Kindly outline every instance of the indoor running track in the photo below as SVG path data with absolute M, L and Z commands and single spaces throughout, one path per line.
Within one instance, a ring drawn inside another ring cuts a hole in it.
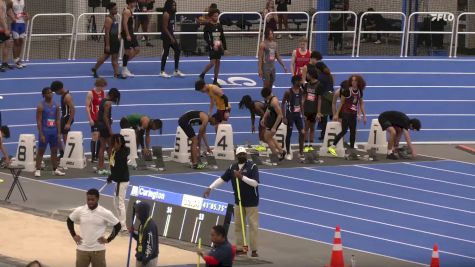
M 340 225 L 342 229 L 343 246 L 392 257 L 426 265 L 430 263 L 432 248 L 436 242 L 439 246 L 442 266 L 450 267 L 475 267 L 475 164 L 444 160 L 444 161 L 326 167 L 260 170 L 260 228 L 311 240 L 332 243 L 335 225 Z M 220 173 L 204 172 L 199 173 L 133 176 L 130 185 L 142 185 L 165 190 L 201 196 L 205 189 Z M 104 184 L 104 178 L 85 178 L 83 179 L 57 179 L 44 181 L 51 184 L 85 190 L 92 187 L 101 188 Z M 212 192 L 211 199 L 232 203 L 233 198 L 230 184 Z M 102 193 L 113 196 L 113 186 L 107 186 Z
M 336 79 L 336 85 L 354 73 L 362 74 L 368 83 L 365 92 L 366 108 L 369 122 L 385 110 L 399 110 L 421 119 L 423 128 L 421 132 L 412 133 L 413 142 L 469 143 L 474 141 L 475 129 L 475 59 L 465 59 L 429 58 L 423 59 L 385 58 L 329 58 L 325 59 Z M 98 72 L 109 80 L 109 88 L 116 87 L 122 91 L 121 105 L 113 107 L 113 119 L 117 122 L 123 116 L 133 113 L 142 113 L 164 120 L 163 136 L 153 132 L 152 144 L 168 148 L 173 147 L 178 117 L 188 110 L 195 109 L 207 111 L 209 103 L 208 96 L 194 91 L 194 84 L 201 70 L 208 61 L 204 58 L 182 58 L 181 68 L 188 77 L 167 79 L 158 77 L 159 63 L 156 58 L 138 62 L 133 60 L 129 67 L 138 77 L 125 80 L 112 80 L 110 63 L 106 65 Z M 4 124 L 11 126 L 12 137 L 7 142 L 8 151 L 15 151 L 19 133 L 36 133 L 35 112 L 36 105 L 41 101 L 40 90 L 56 79 L 62 80 L 66 88 L 71 91 L 77 108 L 76 118 L 72 129 L 83 131 L 87 141 L 90 136 L 90 131 L 84 106 L 86 93 L 92 88 L 94 80 L 89 74 L 94 61 L 88 60 L 67 62 L 61 61 L 39 62 L 31 62 L 25 70 L 14 70 L 0 74 L 0 96 L 4 97 L 0 104 Z M 257 135 L 250 132 L 249 111 L 239 110 L 237 104 L 243 95 L 248 94 L 259 100 L 262 83 L 257 74 L 257 63 L 255 58 L 235 57 L 224 57 L 220 77 L 227 83 L 222 85 L 232 104 L 232 110 L 230 122 L 234 128 L 234 144 L 257 143 Z M 274 92 L 280 99 L 290 83 L 290 75 L 282 72 L 281 68 L 277 65 L 277 77 Z M 357 142 L 366 142 L 370 125 L 360 123 Z M 211 126 L 208 130 L 211 144 L 214 140 L 214 132 Z M 114 123 L 113 128 L 118 132 L 118 123 Z M 298 143 L 294 134 L 292 143 Z M 207 75 L 207 80 L 211 82 L 211 75 Z M 172 68 L 171 61 L 166 67 Z M 289 57 L 284 60 L 289 65 Z M 59 102 L 59 97 L 55 96 L 55 101 Z M 85 145 L 87 152 L 90 145 Z

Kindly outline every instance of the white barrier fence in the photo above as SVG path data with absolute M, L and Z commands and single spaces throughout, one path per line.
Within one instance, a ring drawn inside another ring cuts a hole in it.
M 400 57 L 407 57 L 409 54 L 409 42 L 411 34 L 437 34 L 450 35 L 449 53 L 449 57 L 456 57 L 457 55 L 460 35 L 475 35 L 475 31 L 460 31 L 461 17 L 475 16 L 475 12 L 465 12 L 460 14 L 456 19 L 448 20 L 451 24 L 451 31 L 424 31 L 414 30 L 417 21 L 413 21 L 420 15 L 425 15 L 437 19 L 455 18 L 454 14 L 449 12 L 417 12 L 411 13 L 408 17 L 402 12 L 364 12 L 359 19 L 355 13 L 351 11 L 318 11 L 311 16 L 306 12 L 279 12 L 269 12 L 264 17 L 258 12 L 224 12 L 220 14 L 220 18 L 229 15 L 256 16 L 258 26 L 258 30 L 238 31 L 226 31 L 225 35 L 257 35 L 256 57 L 259 49 L 259 44 L 262 40 L 263 33 L 267 25 L 267 19 L 271 16 L 286 14 L 289 15 L 301 15 L 303 18 L 303 22 L 306 27 L 302 30 L 276 31 L 276 33 L 285 34 L 303 34 L 308 38 L 310 35 L 309 46 L 310 48 L 314 42 L 313 37 L 318 34 L 327 33 L 352 34 L 353 38 L 351 57 L 360 55 L 361 34 L 402 34 L 400 51 L 401 49 Z M 46 14 L 36 14 L 28 24 L 27 33 L 28 33 L 23 56 L 24 61 L 29 61 L 30 55 L 32 39 L 40 37 L 48 38 L 51 37 L 70 37 L 68 55 L 67 60 L 76 60 L 77 46 L 78 40 L 87 36 L 104 36 L 103 31 L 97 32 L 85 31 L 83 25 L 87 16 L 104 16 L 109 13 L 83 13 L 76 18 L 72 13 L 48 13 Z M 390 15 L 401 15 L 401 30 L 366 30 L 362 29 L 362 21 L 371 14 Z M 343 14 L 355 19 L 354 29 L 341 31 L 329 30 L 327 25 L 320 26 L 317 22 L 318 18 L 328 14 Z M 54 33 L 38 33 L 38 20 L 47 17 L 64 17 L 72 19 L 70 31 L 68 22 L 64 32 Z M 174 18 L 175 20 L 174 25 L 178 26 L 179 30 L 174 33 L 178 36 L 181 35 L 202 35 L 203 31 L 184 31 L 181 29 L 186 23 L 182 20 L 190 17 L 195 17 L 207 14 L 204 12 L 177 12 Z M 158 16 L 164 14 L 160 12 L 141 12 L 133 14 L 137 16 Z M 138 35 L 157 36 L 161 35 L 161 31 L 155 31 L 141 32 L 135 33 Z

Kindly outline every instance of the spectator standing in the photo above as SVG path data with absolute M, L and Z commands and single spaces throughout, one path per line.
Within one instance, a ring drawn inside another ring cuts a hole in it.
M 114 216 L 112 212 L 99 205 L 99 194 L 98 190 L 93 188 L 88 190 L 86 194 L 87 198 L 87 204 L 76 208 L 69 216 L 67 220 L 67 225 L 70 233 L 77 245 L 76 260 L 76 267 L 87 267 L 91 264 L 95 267 L 106 267 L 105 244 L 109 243 L 114 239 L 121 229 L 121 225 L 118 219 Z M 104 237 L 107 226 L 113 226 L 113 230 L 107 238 Z M 80 235 L 75 232 L 74 223 L 80 224 Z
M 278 30 L 281 31 L 283 30 L 283 25 L 286 32 L 289 30 L 288 25 L 288 15 L 286 14 L 278 14 Z M 275 4 L 277 4 L 277 11 L 280 12 L 287 12 L 288 10 L 288 5 L 292 4 L 291 3 L 291 0 L 275 0 Z M 293 36 L 290 34 L 288 34 L 288 38 L 292 40 Z M 280 39 L 282 37 L 279 33 L 276 38 L 276 39 Z
M 159 243 L 158 230 L 157 226 L 155 222 L 152 218 L 153 214 L 150 214 L 150 207 L 148 203 L 144 202 L 141 202 L 136 205 L 135 209 L 136 217 L 140 222 L 139 227 L 136 233 L 133 228 L 130 229 L 132 233 L 133 238 L 137 241 L 136 254 L 136 267 L 153 267 L 157 266 L 158 257 L 159 253 Z

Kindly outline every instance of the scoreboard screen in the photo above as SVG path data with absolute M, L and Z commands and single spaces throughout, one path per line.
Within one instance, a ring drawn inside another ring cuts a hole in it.
M 170 238 L 193 243 L 198 243 L 198 239 L 202 238 L 202 244 L 210 246 L 212 243 L 209 236 L 212 227 L 219 224 L 224 226 L 228 230 L 234 208 L 232 204 L 225 203 L 190 195 L 171 192 L 143 186 L 133 186 L 130 196 L 127 212 L 127 214 L 132 214 L 133 204 L 138 201 L 150 203 L 152 217 L 157 224 L 159 235 Z M 131 216 L 127 216 L 127 225 L 132 225 Z

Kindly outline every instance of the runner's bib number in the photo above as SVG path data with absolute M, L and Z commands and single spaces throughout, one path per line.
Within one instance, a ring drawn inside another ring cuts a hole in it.
M 46 123 L 46 126 L 49 127 L 55 127 L 56 125 L 56 121 L 53 119 L 48 119 Z

